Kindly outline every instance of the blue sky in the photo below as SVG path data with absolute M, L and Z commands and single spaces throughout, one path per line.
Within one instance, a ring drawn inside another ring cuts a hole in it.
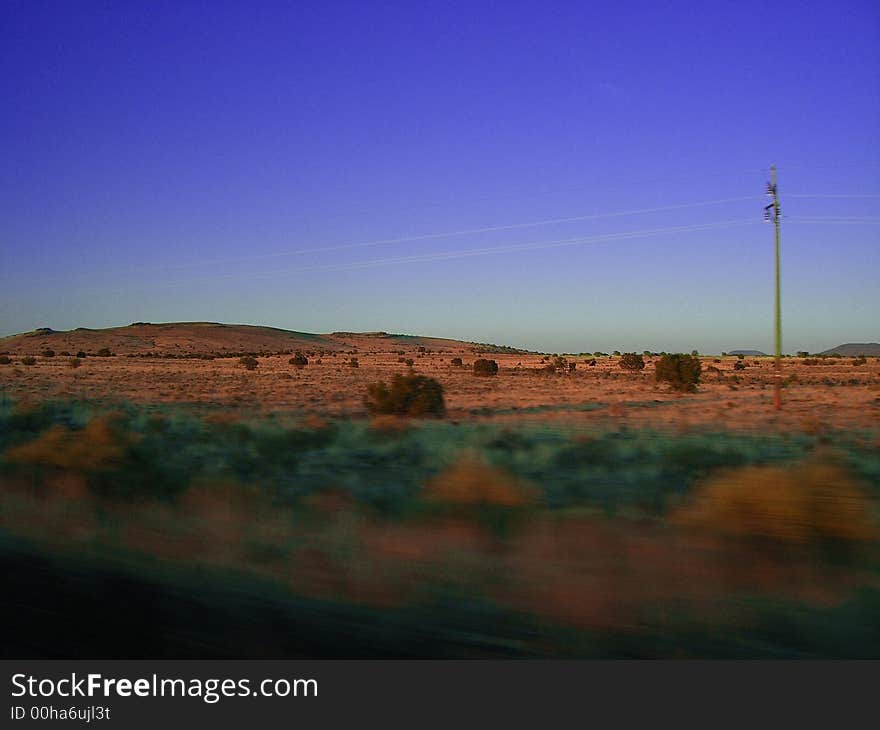
M 726 3 L 435 3 L 7 2 L 0 9 L 0 143 L 0 336 L 36 328 L 106 327 L 137 321 L 204 320 L 262 324 L 309 331 L 374 330 L 428 334 L 556 351 L 772 349 L 773 228 L 760 222 L 767 166 L 777 164 L 783 214 L 783 317 L 785 350 L 819 350 L 847 341 L 880 341 L 880 196 L 880 8 L 870 2 Z

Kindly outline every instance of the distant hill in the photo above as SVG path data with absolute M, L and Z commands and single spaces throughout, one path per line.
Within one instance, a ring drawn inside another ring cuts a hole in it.
M 844 356 L 880 356 L 880 343 L 846 343 L 822 352 L 818 355 L 831 355 L 836 354 Z
M 742 349 L 740 350 L 732 350 L 728 351 L 729 354 L 734 355 L 740 355 L 755 357 L 765 357 L 768 355 L 766 353 L 756 350 Z
M 267 353 L 303 350 L 348 351 L 359 349 L 378 351 L 395 351 L 423 347 L 434 350 L 454 348 L 475 349 L 475 344 L 448 339 L 375 332 L 362 333 L 336 332 L 329 334 L 316 334 L 262 326 L 199 322 L 157 323 L 137 322 L 126 326 L 101 329 L 78 328 L 66 331 L 42 328 L 29 332 L 0 338 L 0 351 L 24 355 L 36 355 L 47 349 L 74 354 L 79 351 L 94 354 L 105 348 L 118 355 L 148 354 L 188 356 L 246 352 Z

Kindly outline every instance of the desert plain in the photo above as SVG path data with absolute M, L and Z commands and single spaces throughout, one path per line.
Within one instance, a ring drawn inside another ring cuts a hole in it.
M 644 356 L 645 369 L 632 372 L 619 367 L 620 356 L 561 355 L 565 362 L 552 370 L 557 353 L 512 352 L 503 347 L 436 338 L 380 333 L 341 333 L 310 335 L 256 327 L 201 324 L 137 325 L 109 330 L 77 330 L 70 332 L 41 332 L 0 340 L 0 352 L 6 352 L 13 362 L 0 368 L 0 384 L 6 397 L 29 400 L 54 399 L 123 399 L 146 403 L 185 403 L 204 407 L 365 419 L 363 398 L 369 383 L 389 380 L 395 373 L 415 373 L 437 379 L 442 385 L 450 420 L 547 421 L 589 425 L 816 433 L 823 430 L 876 428 L 880 422 L 880 357 L 784 357 L 781 362 L 782 410 L 774 409 L 775 361 L 771 356 L 700 355 L 702 374 L 696 393 L 677 393 L 654 379 L 654 356 Z M 494 377 L 475 377 L 471 364 L 481 358 L 496 360 L 499 370 Z M 243 353 L 253 353 L 259 364 L 250 371 L 238 361 Z M 295 352 L 306 354 L 308 365 L 298 368 L 289 362 Z M 69 361 L 78 350 L 92 354 L 74 368 Z M 36 361 L 28 367 L 20 362 L 29 355 Z M 93 356 L 105 348 L 113 354 L 109 357 Z M 53 357 L 40 356 L 47 348 L 55 353 Z
M 0 339 L 0 564 L 18 604 L 5 650 L 29 656 L 262 657 L 286 658 L 437 657 L 876 657 L 880 591 L 880 359 L 872 356 L 784 357 L 779 379 L 773 357 L 701 354 L 697 387 L 679 392 L 654 377 L 658 354 L 642 353 L 643 369 L 624 369 L 619 354 L 535 353 L 498 345 L 381 332 L 316 334 L 217 323 L 137 324 L 104 330 L 38 331 Z M 373 383 L 390 383 L 397 375 L 425 377 L 442 385 L 444 413 L 421 417 L 372 413 L 364 399 Z M 497 374 L 480 376 L 473 366 L 479 360 L 495 360 Z M 781 385 L 782 409 L 774 408 L 775 383 Z

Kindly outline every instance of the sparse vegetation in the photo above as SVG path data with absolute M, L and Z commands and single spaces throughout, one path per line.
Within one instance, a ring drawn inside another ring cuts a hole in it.
M 633 352 L 631 353 L 626 353 L 621 356 L 618 364 L 623 369 L 633 371 L 639 371 L 645 368 L 645 362 L 643 356 Z
M 36 364 L 36 359 L 31 356 L 27 356 L 22 358 L 21 363 L 24 365 L 28 366 L 32 366 Z
M 662 356 L 655 363 L 655 381 L 669 383 L 673 390 L 684 392 L 694 391 L 700 379 L 701 367 L 699 358 L 692 355 L 682 354 L 667 354 Z
M 239 358 L 239 364 L 243 366 L 249 370 L 255 370 L 259 365 L 258 361 L 255 357 L 248 355 Z
M 309 360 L 303 353 L 297 352 L 294 357 L 290 358 L 288 362 L 296 368 L 301 369 L 309 364 Z
M 833 463 L 807 463 L 793 467 L 771 466 L 751 466 L 725 472 L 711 478 L 697 489 L 694 502 L 677 513 L 676 519 L 679 523 L 705 528 L 738 538 L 818 545 L 864 542 L 876 539 L 877 533 L 872 503 L 865 488 L 840 465 Z
M 442 385 L 434 379 L 424 376 L 411 374 L 407 375 L 396 374 L 392 379 L 390 386 L 382 382 L 377 382 L 369 385 L 364 400 L 364 405 L 371 414 L 386 414 L 416 417 L 432 416 L 441 417 L 445 415 L 445 404 Z
M 41 352 L 41 356 L 45 358 L 53 358 L 55 355 L 55 351 L 51 349 L 46 349 Z
M 473 366 L 473 371 L 474 375 L 486 377 L 487 376 L 493 376 L 498 374 L 498 366 L 496 360 L 482 359 L 482 358 L 474 361 Z
M 8 365 L 12 363 L 12 359 L 5 355 L 1 355 L 3 356 L 0 356 L 0 365 Z

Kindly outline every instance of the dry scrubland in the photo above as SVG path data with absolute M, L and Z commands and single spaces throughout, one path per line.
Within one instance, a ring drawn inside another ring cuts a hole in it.
M 301 369 L 289 364 L 290 354 L 257 356 L 257 369 L 247 370 L 235 356 L 210 360 L 154 357 L 86 357 L 78 368 L 70 368 L 68 356 L 36 357 L 33 366 L 21 365 L 22 354 L 11 353 L 12 364 L 0 366 L 0 383 L 7 397 L 30 399 L 129 399 L 141 402 L 187 403 L 253 410 L 278 411 L 358 418 L 367 415 L 362 402 L 368 384 L 411 371 L 400 359 L 413 359 L 413 372 L 435 378 L 443 385 L 449 419 L 458 421 L 491 418 L 505 421 L 542 420 L 588 425 L 610 423 L 635 426 L 815 432 L 819 430 L 874 428 L 880 421 L 880 359 L 873 357 L 856 366 L 851 358 L 820 358 L 816 365 L 804 364 L 804 358 L 783 359 L 784 410 L 780 413 L 773 410 L 774 359 L 746 357 L 743 370 L 736 370 L 737 357 L 701 357 L 702 377 L 697 393 L 679 394 L 654 381 L 653 358 L 646 358 L 646 368 L 640 372 L 622 371 L 615 356 L 598 358 L 595 367 L 587 364 L 592 358 L 567 357 L 577 368 L 548 374 L 543 355 L 477 353 L 467 345 L 419 353 L 419 346 L 394 346 L 394 350 L 377 350 L 355 340 L 347 342 L 349 349 L 321 355 L 310 349 L 309 364 Z M 500 369 L 495 377 L 475 377 L 469 366 L 479 357 L 495 359 Z M 457 356 L 464 362 L 460 368 L 450 363 Z
M 102 336 L 61 333 L 5 341 L 10 362 L 0 365 L 0 561 L 21 606 L 10 629 L 12 637 L 54 636 L 45 646 L 6 644 L 20 654 L 184 656 L 615 656 L 809 657 L 880 656 L 880 554 L 878 550 L 880 359 L 786 358 L 784 365 L 784 411 L 773 411 L 773 358 L 701 357 L 702 379 L 694 393 L 677 393 L 655 382 L 652 356 L 643 371 L 621 369 L 618 356 L 566 358 L 489 350 L 454 341 L 374 335 L 290 336 L 280 348 L 272 331 L 247 332 L 257 365 L 241 363 L 241 342 L 212 340 L 215 324 L 144 339 L 145 325 Z M 446 417 L 419 419 L 368 414 L 364 401 L 369 385 L 406 372 L 435 379 L 444 387 Z M 121 351 L 108 357 L 62 355 L 62 346 L 94 352 L 115 343 Z M 75 637 L 95 623 L 113 628 L 80 647 Z M 479 377 L 471 366 L 480 357 L 497 361 L 498 374 Z M 141 607 L 135 624 L 127 623 L 133 603 Z

